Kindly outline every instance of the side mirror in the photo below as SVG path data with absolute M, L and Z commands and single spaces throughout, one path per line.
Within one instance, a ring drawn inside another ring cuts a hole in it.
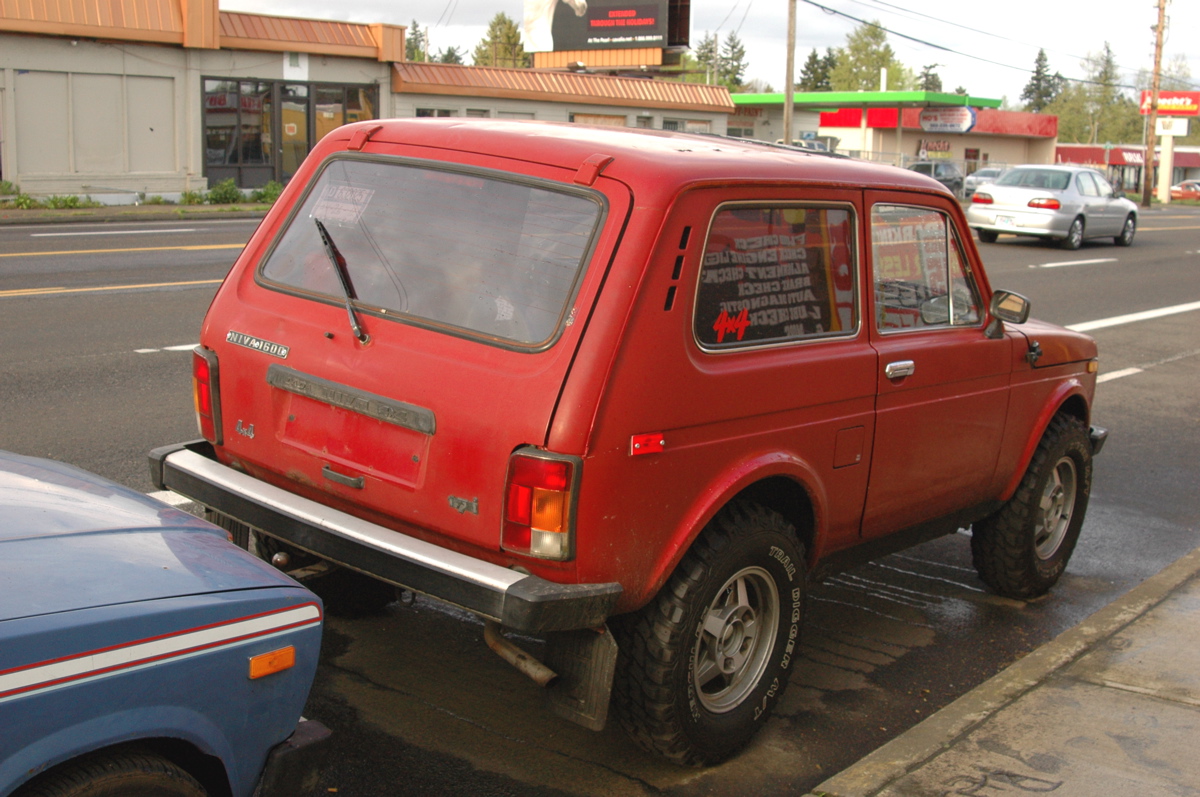
M 989 338 L 999 338 L 1002 334 L 1002 322 L 1021 324 L 1028 320 L 1031 309 L 1031 303 L 1027 298 L 1019 294 L 1003 290 L 998 290 L 993 294 L 989 307 L 992 319 L 985 331 Z

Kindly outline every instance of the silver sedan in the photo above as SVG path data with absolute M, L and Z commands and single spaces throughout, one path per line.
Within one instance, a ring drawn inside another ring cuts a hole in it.
M 1124 193 L 1115 188 L 1098 172 L 1083 167 L 1026 165 L 1010 169 L 992 184 L 983 186 L 974 194 L 967 215 L 968 222 L 983 243 L 993 243 L 1000 234 L 1042 237 L 1055 241 L 1064 249 L 1078 249 L 1085 239 L 1112 238 L 1117 245 L 1128 246 L 1132 244 L 1137 228 L 1137 205 L 1124 197 Z

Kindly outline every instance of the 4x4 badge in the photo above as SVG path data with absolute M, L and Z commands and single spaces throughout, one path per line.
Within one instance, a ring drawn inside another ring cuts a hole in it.
M 287 346 L 258 338 L 242 333 L 230 330 L 226 338 L 227 342 L 277 357 L 281 359 L 286 359 L 290 350 Z

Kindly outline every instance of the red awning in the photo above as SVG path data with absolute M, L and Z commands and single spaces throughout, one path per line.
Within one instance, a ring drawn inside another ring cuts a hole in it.
M 1144 151 L 1139 148 L 1125 147 L 1114 147 L 1108 150 L 1106 156 L 1106 148 L 1102 146 L 1059 145 L 1056 149 L 1056 155 L 1055 159 L 1057 163 L 1075 163 L 1095 166 L 1112 165 L 1123 165 L 1140 166 L 1144 164 Z

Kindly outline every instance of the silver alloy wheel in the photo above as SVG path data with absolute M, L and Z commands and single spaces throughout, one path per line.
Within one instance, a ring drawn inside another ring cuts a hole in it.
M 1055 554 L 1066 536 L 1074 512 L 1078 482 L 1075 462 L 1070 456 L 1064 456 L 1056 464 L 1048 479 L 1039 502 L 1039 515 L 1034 535 L 1035 550 L 1038 557 L 1043 560 L 1048 560 Z
M 1075 219 L 1068 231 L 1066 247 L 1070 249 L 1078 249 L 1082 242 L 1083 230 L 1083 224 L 1079 219 Z
M 1122 244 L 1128 246 L 1132 241 L 1135 235 L 1136 228 L 1134 218 L 1131 216 L 1127 218 L 1122 232 L 1121 239 Z
M 704 708 L 713 713 L 723 713 L 738 707 L 759 683 L 774 645 L 779 623 L 780 599 L 775 581 L 767 571 L 759 567 L 747 567 L 734 574 L 718 592 L 705 614 L 701 631 L 693 652 L 692 673 L 697 696 Z

